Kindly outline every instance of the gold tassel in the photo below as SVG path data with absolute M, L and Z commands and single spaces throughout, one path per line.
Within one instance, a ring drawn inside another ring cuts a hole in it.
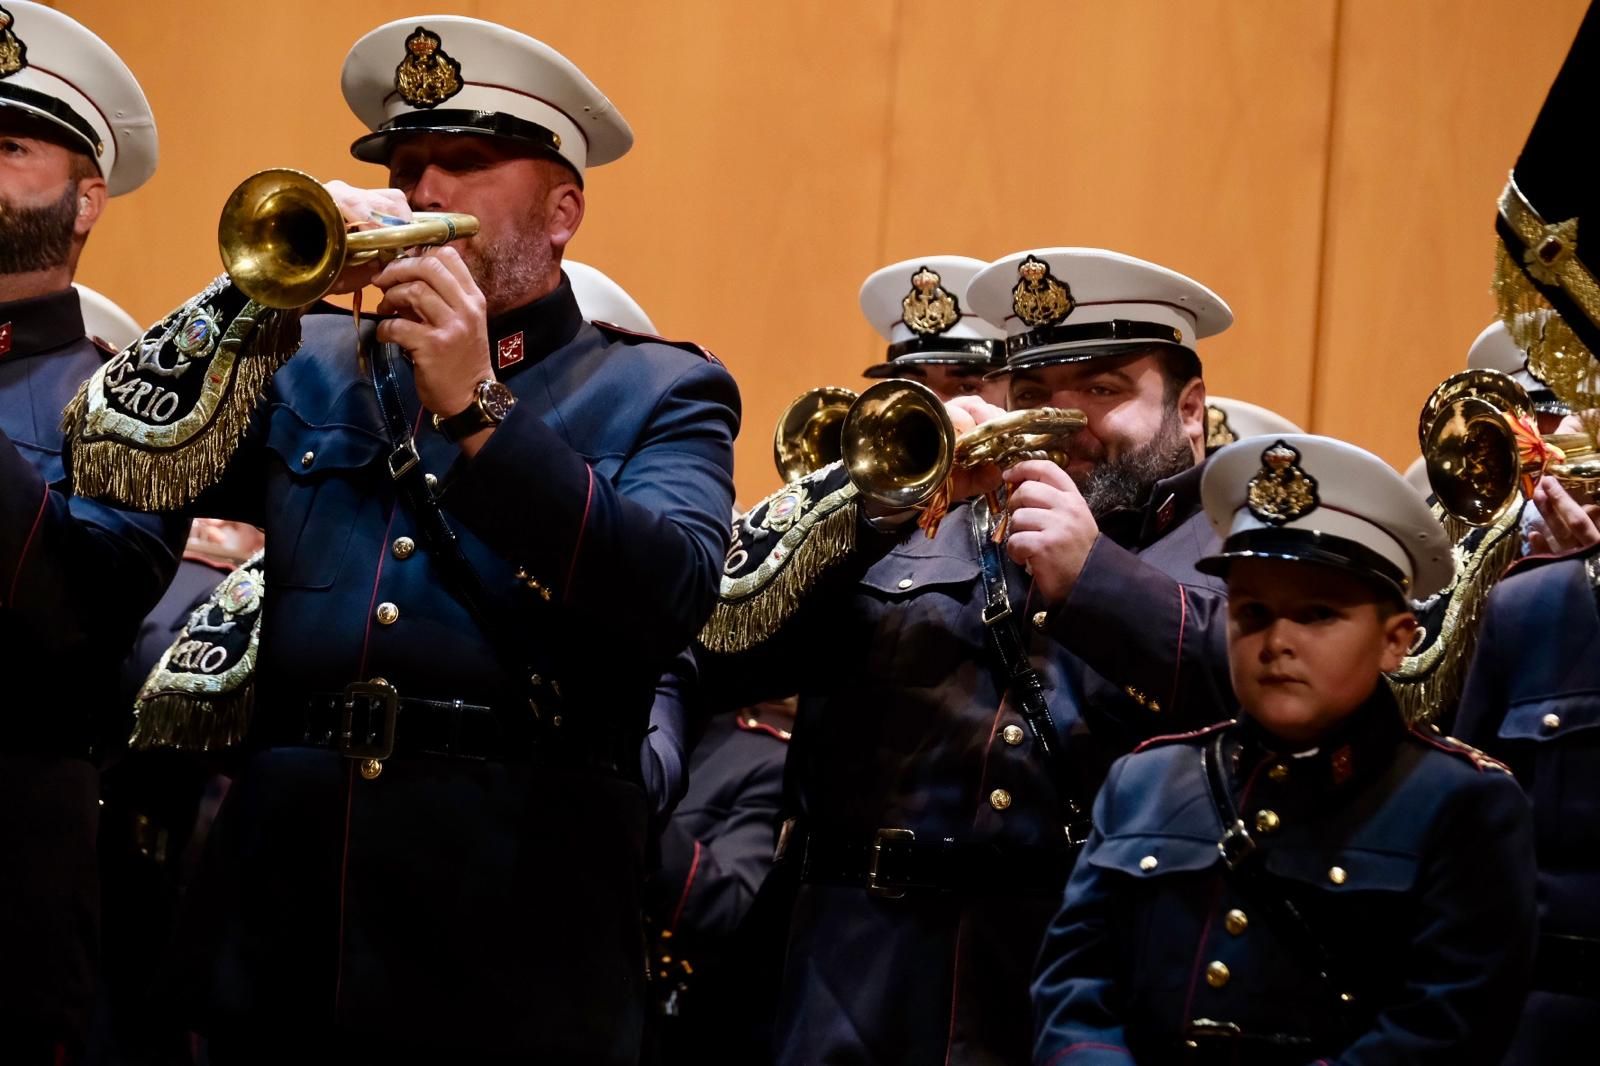
M 1475 552 L 1458 564 L 1458 573 L 1436 640 L 1421 654 L 1407 657 L 1400 669 L 1387 678 L 1406 720 L 1416 726 L 1452 717 L 1460 698 L 1476 645 L 1483 609 L 1490 592 L 1520 552 L 1520 507 L 1513 507 L 1491 528 Z M 1433 507 L 1453 542 L 1459 545 L 1473 528 Z
M 275 312 L 250 302 L 233 321 L 212 362 L 222 357 L 225 349 L 236 351 L 235 369 L 210 423 L 182 446 L 152 451 L 122 437 L 82 438 L 88 417 L 88 390 L 100 374 L 85 382 L 63 412 L 62 429 L 70 443 L 69 460 L 74 493 L 143 511 L 172 511 L 186 506 L 221 478 L 272 376 L 299 347 L 299 312 Z
M 136 722 L 128 744 L 134 750 L 165 748 L 187 751 L 213 751 L 238 746 L 247 734 L 254 708 L 253 678 L 236 691 L 221 695 L 209 696 L 169 692 L 142 699 L 136 705 Z
M 843 556 L 855 550 L 858 506 L 852 491 L 844 502 L 812 523 L 777 572 L 755 591 L 740 599 L 720 601 L 699 636 L 699 643 L 712 652 L 730 654 L 745 651 L 773 636 L 799 608 L 802 598 L 819 576 Z

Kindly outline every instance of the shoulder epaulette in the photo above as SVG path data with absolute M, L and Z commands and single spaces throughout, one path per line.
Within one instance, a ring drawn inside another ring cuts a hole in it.
M 719 366 L 723 364 L 712 352 L 695 342 L 671 340 L 657 335 L 631 330 L 615 324 L 598 320 L 590 320 L 592 325 L 610 339 L 624 343 L 659 343 L 695 354 Z
M 84 383 L 61 415 L 67 462 L 75 495 L 106 499 L 142 511 L 171 511 L 189 504 L 222 476 L 273 374 L 299 347 L 301 314 L 271 310 L 247 298 L 224 274 L 100 367 Z
M 731 653 L 747 650 L 774 635 L 792 616 L 817 578 L 856 547 L 857 491 L 838 462 L 782 488 L 734 520 L 716 608 L 698 639 L 710 652 Z
M 253 709 L 255 669 L 265 583 L 263 553 L 258 553 L 227 575 L 193 612 L 173 643 L 163 654 L 139 690 L 135 705 L 135 727 L 128 743 L 135 750 L 165 747 L 193 751 L 216 750 L 238 744 L 245 736 Z
M 1229 719 L 1187 732 L 1157 736 L 1143 741 L 1134 748 L 1134 753 L 1142 752 L 1150 748 L 1184 742 L 1211 735 L 1236 724 L 1236 720 Z
M 1409 731 L 1410 735 L 1426 745 L 1470 762 L 1479 771 L 1498 771 L 1512 776 L 1513 772 L 1509 766 L 1478 749 L 1454 737 L 1439 733 L 1430 727 L 1412 727 Z

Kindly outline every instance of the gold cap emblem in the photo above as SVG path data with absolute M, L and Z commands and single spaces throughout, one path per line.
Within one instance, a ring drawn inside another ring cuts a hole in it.
M 439 35 L 419 26 L 405 41 L 407 54 L 396 68 L 395 88 L 403 101 L 416 108 L 432 108 L 458 93 L 463 87 L 459 63 L 442 49 L 442 41 Z
M 1054 277 L 1047 263 L 1030 254 L 1018 267 L 1018 280 L 1013 289 L 1013 309 L 1017 317 L 1029 327 L 1036 328 L 1055 324 L 1067 317 L 1075 307 L 1069 287 Z
M 1206 408 L 1206 430 L 1205 449 L 1210 452 L 1235 442 L 1238 438 L 1228 421 L 1227 414 L 1222 408 L 1209 404 Z
M 0 6 L 0 78 L 9 77 L 26 67 L 26 47 L 13 30 L 14 16 L 7 10 Z
M 1262 466 L 1248 484 L 1247 505 L 1253 515 L 1270 525 L 1281 525 L 1304 516 L 1317 508 L 1320 502 L 1317 492 L 1317 481 L 1299 466 L 1300 453 L 1280 439 L 1261 453 Z
M 959 321 L 961 313 L 958 299 L 942 286 L 940 275 L 924 265 L 911 276 L 911 289 L 902 300 L 902 322 L 915 333 L 926 336 L 941 334 L 949 330 Z

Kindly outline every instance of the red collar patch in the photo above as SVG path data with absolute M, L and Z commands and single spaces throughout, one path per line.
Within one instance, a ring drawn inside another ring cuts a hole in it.
M 502 370 L 522 362 L 525 356 L 524 343 L 524 331 L 518 331 L 510 336 L 500 339 L 497 346 L 497 368 Z
M 6 322 L 0 325 L 0 358 L 8 355 L 12 347 L 13 335 L 13 327 L 11 322 Z

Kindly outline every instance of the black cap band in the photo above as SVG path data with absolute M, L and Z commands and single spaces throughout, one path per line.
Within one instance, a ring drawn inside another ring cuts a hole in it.
M 1063 344 L 1081 342 L 1138 341 L 1183 345 L 1182 333 L 1172 326 L 1145 321 L 1112 320 L 1103 322 L 1039 327 L 1008 338 L 1006 342 L 1007 357 L 1015 364 L 1026 362 L 1017 357 L 1026 352 Z
M 528 143 L 550 154 L 576 171 L 570 161 L 559 155 L 560 137 L 548 128 L 503 112 L 462 109 L 433 109 L 407 112 L 385 122 L 377 130 L 358 139 L 351 146 L 352 156 L 365 162 L 384 163 L 387 158 L 387 144 L 393 137 L 413 133 L 458 133 L 498 137 Z
M 1261 558 L 1307 562 L 1342 569 L 1370 579 L 1376 579 L 1405 597 L 1411 584 L 1399 568 L 1380 554 L 1355 541 L 1313 530 L 1288 527 L 1252 529 L 1232 534 L 1225 540 L 1220 553 L 1201 559 L 1196 565 L 1201 572 L 1224 577 L 1232 561 L 1241 558 Z
M 967 338 L 963 339 L 932 336 L 919 336 L 890 345 L 886 352 L 887 359 L 893 361 L 908 356 L 924 354 L 963 357 L 999 365 L 1004 355 L 1004 344 L 1000 339 Z
M 59 98 L 22 86 L 0 81 L 0 107 L 9 99 L 64 126 L 81 137 L 88 149 L 88 154 L 98 159 L 103 151 L 103 145 L 99 136 L 89 122 Z

